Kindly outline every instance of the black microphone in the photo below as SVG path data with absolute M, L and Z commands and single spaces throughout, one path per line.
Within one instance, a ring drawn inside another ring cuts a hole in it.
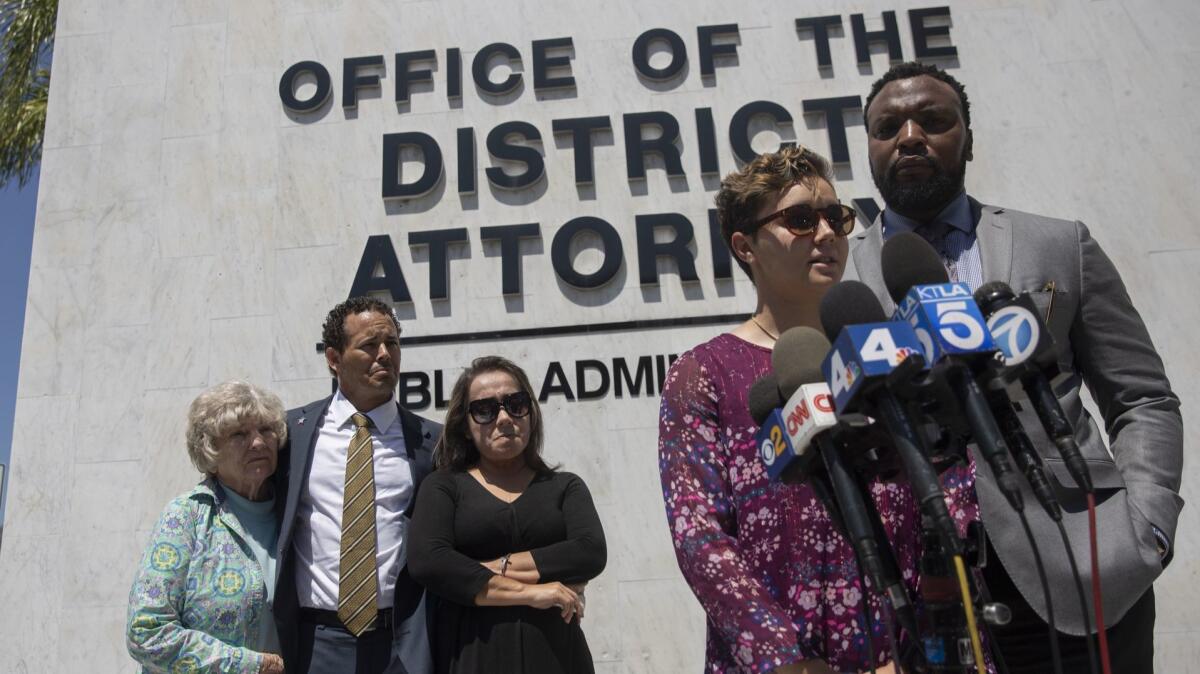
M 902 232 L 892 236 L 884 243 L 881 253 L 881 269 L 885 284 L 890 296 L 898 306 L 906 295 L 913 286 L 950 283 L 949 277 L 941 257 L 935 249 L 918 234 L 911 232 Z
M 936 471 L 928 459 L 924 445 L 904 407 L 888 387 L 887 380 L 892 376 L 860 376 L 856 378 L 848 401 L 839 407 L 839 415 L 843 409 L 853 410 L 859 405 L 865 405 L 881 420 L 891 436 L 894 447 L 902 462 L 918 503 L 935 527 L 949 555 L 962 554 L 963 546 L 947 507 Z M 886 320 L 883 310 L 872 290 L 860 281 L 843 281 L 830 288 L 820 304 L 820 319 L 827 336 L 838 337 L 847 331 L 849 326 L 862 326 L 894 343 L 890 333 L 908 327 Z M 863 354 L 855 348 L 849 338 L 836 340 L 845 345 L 844 349 L 833 348 L 830 353 L 828 378 L 840 379 L 843 373 L 836 371 L 835 363 L 850 363 L 860 374 L 866 371 L 862 365 Z M 891 373 L 902 372 L 910 368 L 919 369 L 924 363 L 919 354 L 913 354 L 894 366 Z M 838 381 L 829 383 L 836 397 L 840 395 Z
M 1085 492 L 1092 493 L 1093 487 L 1088 466 L 1077 445 L 1073 429 L 1048 380 L 1058 374 L 1056 350 L 1052 335 L 1029 296 L 1023 293 L 1019 298 L 1007 284 L 997 281 L 983 285 L 976 291 L 975 298 L 987 318 L 993 334 L 1000 333 L 1004 338 L 998 341 L 1005 356 L 1004 366 L 1018 378 L 1048 435 L 1057 447 L 1071 476 Z
M 782 382 L 780 392 L 789 398 L 786 408 L 808 411 L 809 415 L 795 414 L 798 421 L 796 432 L 792 434 L 796 442 L 795 452 L 802 453 L 812 446 L 817 449 L 824 465 L 828 483 L 841 515 L 840 521 L 842 533 L 852 545 L 861 567 L 876 589 L 888 599 L 902 627 L 913 637 L 919 634 L 916 613 L 901 580 L 901 575 L 874 502 L 861 479 L 854 472 L 846 455 L 851 450 L 847 445 L 853 434 L 843 421 L 828 429 L 816 420 L 813 409 L 833 411 L 828 389 L 821 372 L 821 362 L 830 345 L 828 339 L 813 328 L 797 327 L 789 330 L 779 337 L 772 355 L 772 363 L 778 381 Z
M 995 358 L 996 351 L 981 315 L 965 285 L 947 286 L 948 277 L 940 257 L 926 241 L 915 233 L 905 232 L 892 237 L 884 244 L 881 256 L 881 267 L 888 292 L 898 306 L 897 317 L 917 325 L 919 333 L 927 350 L 934 349 L 937 355 L 936 369 L 943 372 L 958 396 L 960 405 L 982 456 L 992 469 L 998 487 L 1015 510 L 1024 509 L 1016 471 L 1011 459 L 1011 452 L 976 378 L 988 369 Z
M 846 531 L 841 512 L 828 476 L 815 456 L 817 450 L 806 443 L 798 446 L 792 442 L 792 435 L 786 431 L 787 425 L 783 417 L 789 402 L 781 393 L 776 374 L 771 371 L 753 383 L 748 393 L 748 406 L 751 416 L 760 427 L 756 435 L 756 443 L 760 449 L 760 457 L 767 470 L 768 479 L 786 484 L 807 484 L 828 512 L 831 521 L 839 531 Z
M 830 342 L 821 332 L 811 327 L 804 326 L 789 329 L 780 336 L 772 352 L 772 370 L 778 384 L 780 394 L 786 399 L 792 395 L 801 385 L 824 382 L 821 367 L 821 361 L 830 348 Z
M 1055 628 L 1052 598 L 1038 549 L 1024 512 L 1018 481 L 1010 460 L 1010 454 L 1016 457 L 1040 502 L 1054 520 L 1061 521 L 1061 511 L 1045 477 L 1039 457 L 1026 436 L 1002 382 L 994 373 L 1000 355 L 983 314 L 965 284 L 942 284 L 946 272 L 932 247 L 916 235 L 899 235 L 884 245 L 883 260 L 885 283 L 898 306 L 897 317 L 910 322 L 924 333 L 923 345 L 935 360 L 956 365 L 948 371 L 950 381 L 960 392 L 964 409 L 981 454 L 992 468 L 997 484 L 1015 510 L 1032 550 L 1046 604 L 1052 659 L 1058 663 L 1058 637 Z M 983 380 L 990 394 L 985 397 L 980 390 L 977 379 Z M 902 284 L 917 283 L 906 295 Z
M 762 426 L 773 409 L 781 408 L 786 399 L 780 394 L 777 377 L 774 372 L 770 372 L 754 382 L 748 392 L 748 407 L 752 418 L 758 426 Z

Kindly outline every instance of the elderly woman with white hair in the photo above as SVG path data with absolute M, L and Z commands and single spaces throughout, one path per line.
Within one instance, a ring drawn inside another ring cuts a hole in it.
M 129 651 L 146 672 L 225 672 L 277 674 L 284 670 L 270 607 L 274 585 L 277 526 L 272 476 L 277 468 L 277 452 L 286 435 L 285 412 L 279 397 L 243 381 L 228 381 L 204 391 L 191 403 L 186 434 L 189 458 L 205 477 L 196 487 L 172 500 L 162 513 L 143 556 L 128 600 L 127 643 Z

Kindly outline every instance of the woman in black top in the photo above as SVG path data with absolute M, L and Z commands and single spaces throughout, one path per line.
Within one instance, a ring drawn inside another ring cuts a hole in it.
M 437 673 L 522 674 L 590 673 L 595 670 L 580 624 L 584 611 L 583 584 L 601 573 L 607 560 L 604 534 L 589 492 L 580 477 L 550 468 L 540 456 L 543 434 L 541 412 L 522 368 L 503 358 L 490 356 L 476 359 L 460 377 L 452 390 L 444 431 L 433 456 L 437 470 L 422 482 L 409 534 L 408 566 L 412 575 L 439 599 L 434 609 L 433 654 Z

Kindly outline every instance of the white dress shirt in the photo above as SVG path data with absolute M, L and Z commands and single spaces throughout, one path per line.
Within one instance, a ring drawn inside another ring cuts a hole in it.
M 322 420 L 313 451 L 310 471 L 299 496 L 297 527 L 293 542 L 296 559 L 295 577 L 300 606 L 337 611 L 338 601 L 339 565 L 345 470 L 348 448 L 356 429 L 351 417 L 358 409 L 338 390 Z M 396 401 L 392 399 L 365 414 L 371 419 L 376 512 L 378 609 L 393 606 L 395 582 L 406 558 L 402 545 L 408 521 L 404 513 L 414 493 L 412 470 L 408 458 Z

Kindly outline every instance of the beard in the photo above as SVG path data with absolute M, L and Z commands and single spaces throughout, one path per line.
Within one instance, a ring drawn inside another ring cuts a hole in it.
M 931 159 L 925 158 L 933 174 L 922 182 L 908 183 L 900 182 L 897 175 L 898 171 L 896 163 L 889 166 L 881 177 L 872 170 L 872 176 L 876 186 L 888 207 L 902 214 L 938 211 L 961 192 L 964 184 L 965 162 L 960 162 L 960 169 L 952 174 Z

